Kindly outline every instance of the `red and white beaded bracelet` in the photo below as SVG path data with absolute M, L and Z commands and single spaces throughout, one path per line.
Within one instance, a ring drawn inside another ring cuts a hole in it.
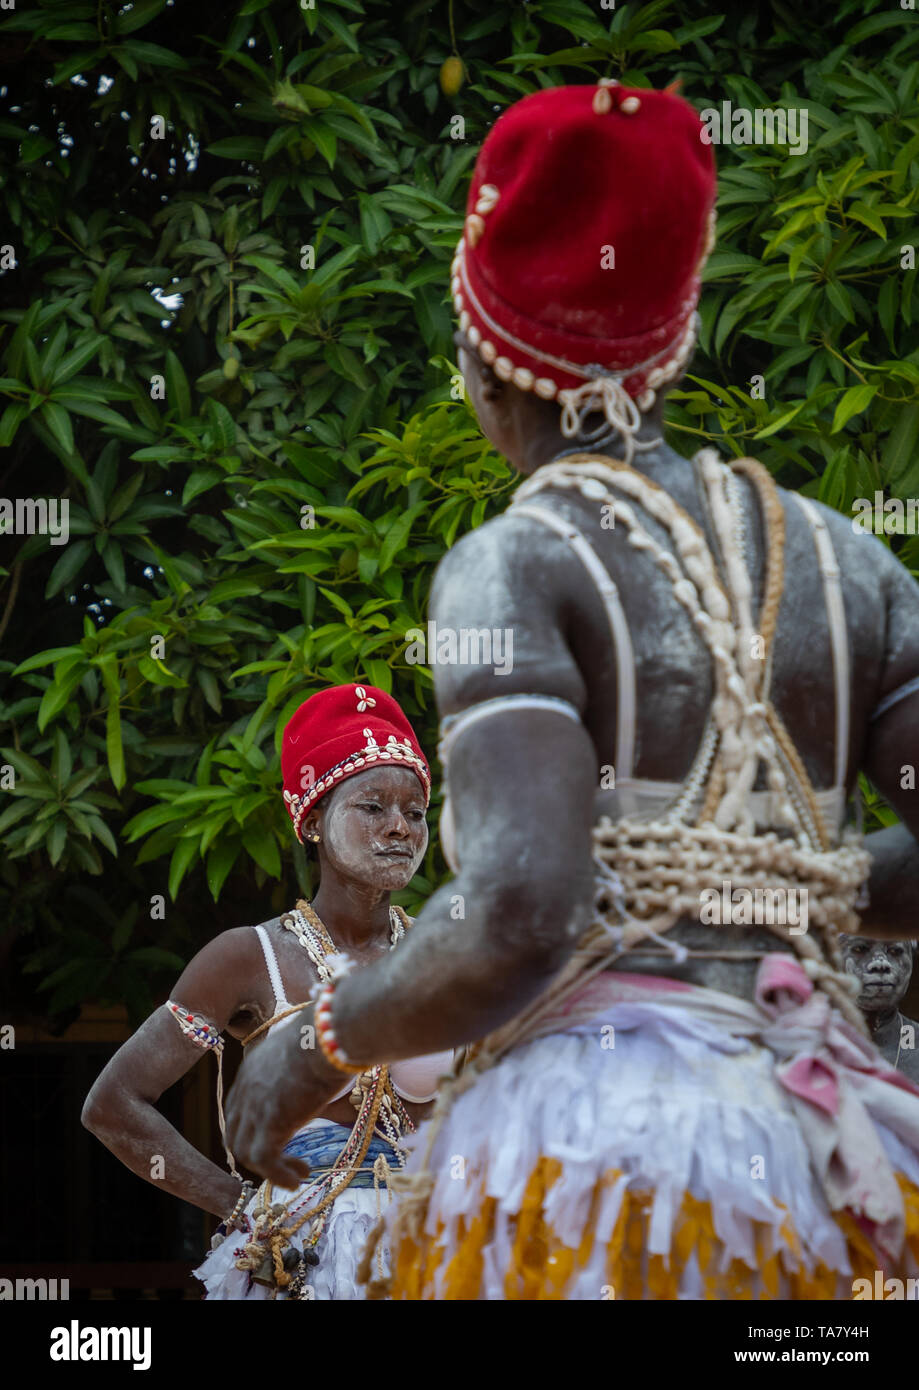
M 351 1075 L 359 1075 L 368 1069 L 368 1064 L 354 1065 L 347 1057 L 335 1036 L 331 1018 L 331 1001 L 338 980 L 345 971 L 341 971 L 324 984 L 317 995 L 314 1016 L 316 1035 L 321 1050 L 326 1059 L 337 1069 Z

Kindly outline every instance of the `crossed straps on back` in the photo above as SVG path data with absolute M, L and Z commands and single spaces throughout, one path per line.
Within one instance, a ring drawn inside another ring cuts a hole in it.
M 512 514 L 530 516 L 566 540 L 591 578 L 604 605 L 616 658 L 617 701 L 615 771 L 615 788 L 622 810 L 674 801 L 682 817 L 700 793 L 715 755 L 718 736 L 710 718 L 691 770 L 682 784 L 633 777 L 637 701 L 634 650 L 618 589 L 586 535 L 574 523 L 531 499 L 543 487 L 576 488 L 583 496 L 598 502 L 609 496 L 608 487 L 624 491 L 629 499 L 647 509 L 656 496 L 667 496 L 670 526 L 689 552 L 709 549 L 696 524 L 663 490 L 630 467 L 585 453 L 542 468 L 522 485 L 511 505 Z M 839 570 L 827 525 L 812 501 L 791 493 L 809 525 L 821 574 L 829 632 L 835 695 L 835 735 L 834 786 L 815 793 L 789 738 L 782 728 L 784 757 L 802 800 L 812 804 L 808 839 L 827 847 L 827 822 L 837 834 L 845 808 L 850 716 L 849 647 Z M 759 621 L 765 627 L 765 610 L 770 606 L 773 629 L 783 586 L 782 554 L 784 530 L 783 518 L 772 538 L 772 553 L 767 529 L 766 590 Z M 687 606 L 680 585 L 688 583 L 673 556 L 640 535 L 634 512 L 625 501 L 620 508 L 629 519 L 631 544 L 654 549 L 659 564 L 672 579 L 676 596 Z M 710 497 L 718 498 L 716 469 L 724 479 L 726 508 L 733 502 L 735 527 L 740 523 L 739 498 L 730 494 L 733 475 L 712 450 L 703 450 L 695 457 L 708 479 Z M 732 467 L 751 476 L 763 507 L 771 507 L 773 518 L 781 507 L 771 478 L 755 460 L 736 460 Z M 767 702 L 773 641 L 767 639 L 758 699 Z M 749 574 L 738 574 L 735 551 L 731 590 L 749 593 Z M 746 799 L 753 808 L 763 807 L 770 794 L 755 792 L 747 786 Z

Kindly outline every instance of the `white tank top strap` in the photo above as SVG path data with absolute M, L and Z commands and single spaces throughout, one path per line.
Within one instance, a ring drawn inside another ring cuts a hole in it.
M 289 1002 L 285 996 L 283 984 L 274 949 L 267 932 L 263 926 L 259 925 L 253 928 L 259 939 L 271 985 L 275 995 L 275 1007 L 273 1012 L 277 1013 L 289 1006 Z
M 797 492 L 791 495 L 804 513 L 810 525 L 822 578 L 827 616 L 829 625 L 835 687 L 836 733 L 834 787 L 845 788 L 847 780 L 850 714 L 850 664 L 848 636 L 839 567 L 835 554 L 829 529 L 814 503 Z
M 590 576 L 598 590 L 608 618 L 616 659 L 617 683 L 617 722 L 615 768 L 616 779 L 631 779 L 634 759 L 636 698 L 635 660 L 629 631 L 617 587 L 587 538 L 573 523 L 534 503 L 514 504 L 512 515 L 525 515 L 540 521 L 568 541 Z

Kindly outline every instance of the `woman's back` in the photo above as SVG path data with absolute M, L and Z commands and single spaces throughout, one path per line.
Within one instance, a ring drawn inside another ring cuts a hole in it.
M 674 803 L 695 765 L 698 779 L 714 692 L 712 656 L 674 592 L 674 582 L 647 548 L 635 548 L 631 531 L 608 503 L 611 496 L 631 503 L 641 528 L 670 554 L 674 540 L 635 498 L 617 489 L 602 457 L 585 453 L 534 474 L 508 512 L 456 547 L 456 558 L 439 578 L 433 602 L 441 623 L 501 629 L 513 634 L 516 666 L 509 676 L 492 681 L 476 698 L 494 698 L 497 692 L 575 694 L 557 689 L 559 647 L 567 645 L 583 685 L 575 702 L 594 745 L 600 770 L 595 817 L 631 814 L 648 819 Z M 735 488 L 741 522 L 733 535 L 751 580 L 752 635 L 745 634 L 753 659 L 769 666 L 768 693 L 810 779 L 834 844 L 859 770 L 870 765 L 871 713 L 896 681 L 910 639 L 919 655 L 919 587 L 878 540 L 855 531 L 844 516 L 779 489 L 784 538 L 783 581 L 772 643 L 760 632 L 768 560 L 780 546 L 774 527 L 767 542 L 760 500 L 748 478 L 740 477 Z M 616 968 L 675 976 L 750 997 L 758 961 L 716 955 L 790 948 L 764 926 L 709 922 L 685 914 L 667 939 L 712 955 L 677 963 L 666 949 L 633 950 Z M 669 495 L 702 531 L 724 580 L 724 565 L 699 466 L 663 447 L 637 464 L 641 473 Z M 780 829 L 761 765 L 754 795 L 758 830 Z M 482 675 L 469 671 L 456 677 L 457 705 L 467 703 Z M 634 669 L 634 720 L 624 708 L 623 669 Z M 633 724 L 631 768 L 622 766 L 623 722 Z M 569 484 L 588 457 L 600 464 L 599 476 Z M 614 583 L 618 604 L 604 590 L 606 576 Z

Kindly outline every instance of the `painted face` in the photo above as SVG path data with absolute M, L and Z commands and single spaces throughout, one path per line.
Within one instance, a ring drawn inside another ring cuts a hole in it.
M 840 942 L 847 972 L 855 975 L 860 983 L 859 1004 L 864 1013 L 882 1012 L 896 1008 L 908 988 L 912 971 L 913 953 L 911 942 L 882 942 L 859 936 L 841 935 Z
M 408 768 L 392 766 L 368 770 L 347 779 L 320 803 L 321 820 L 319 829 L 327 862 L 343 878 L 390 891 L 405 887 L 418 869 L 428 844 L 424 797 L 418 777 Z

